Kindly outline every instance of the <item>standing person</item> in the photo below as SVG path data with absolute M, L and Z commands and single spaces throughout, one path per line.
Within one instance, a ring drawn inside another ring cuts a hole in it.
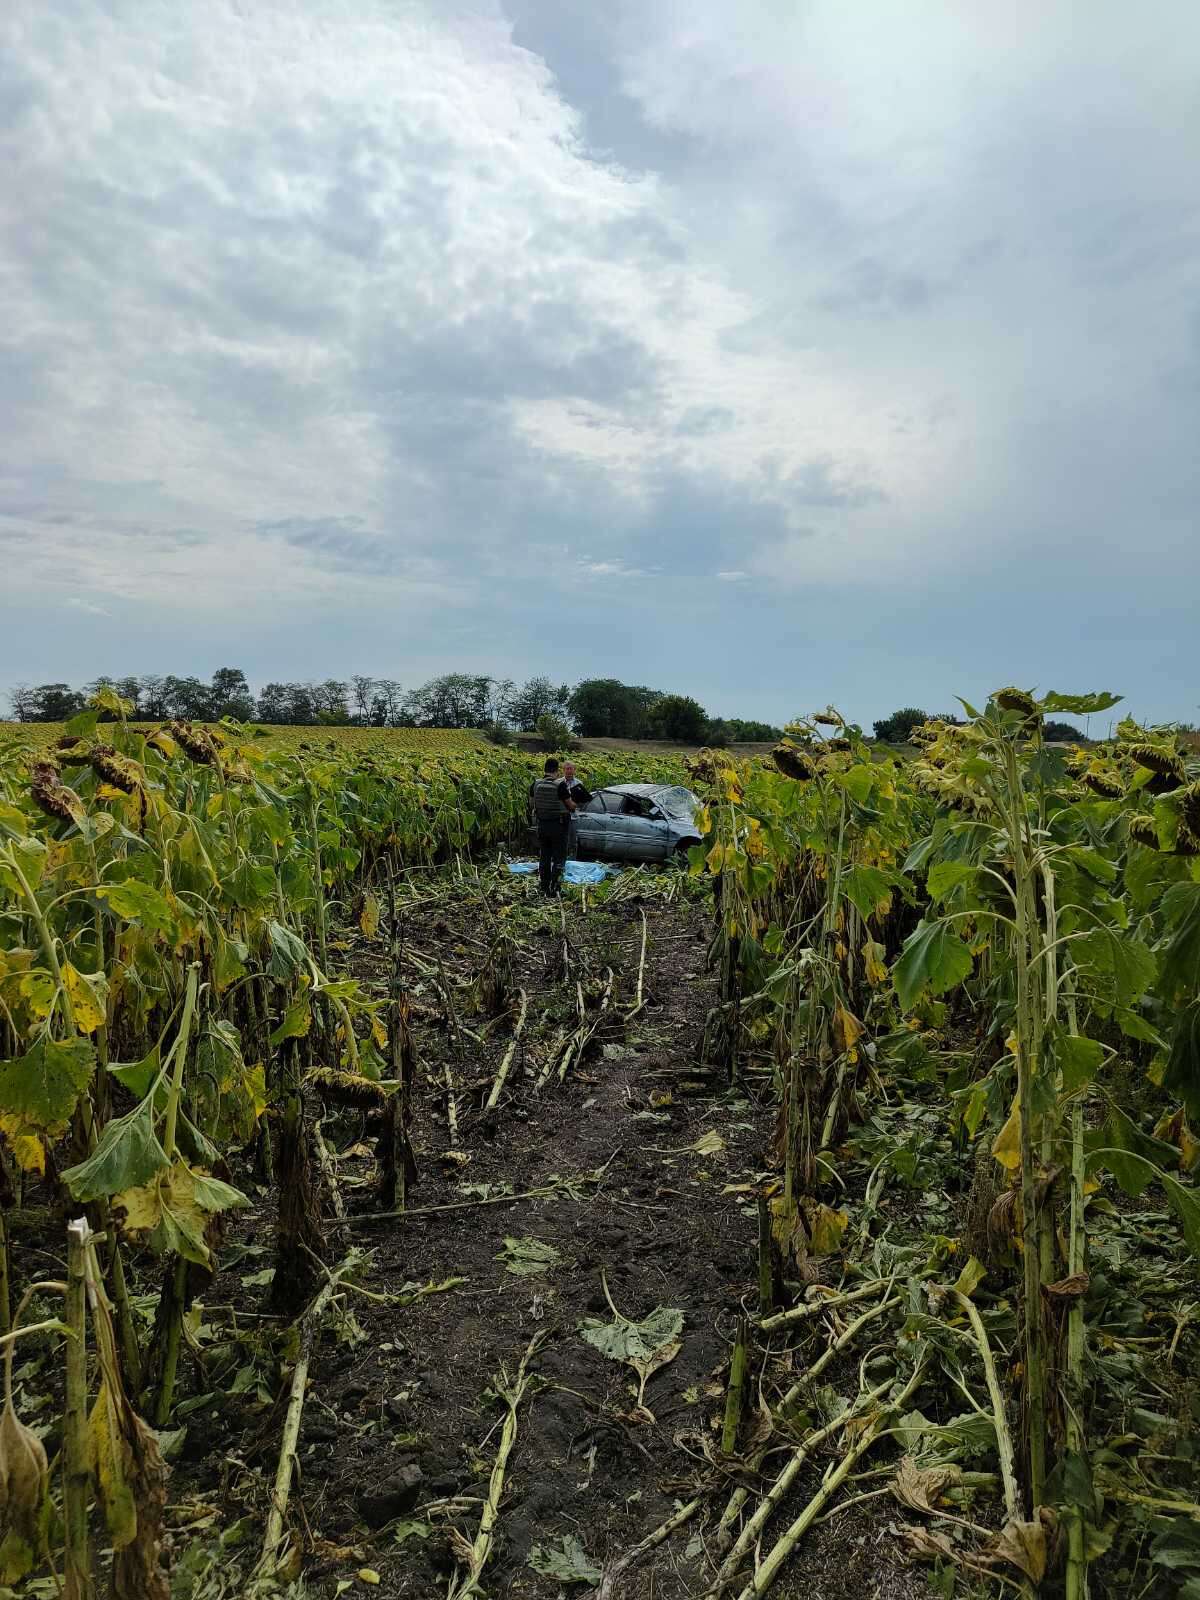
M 570 817 L 568 854 L 573 860 L 577 855 L 578 823 L 576 813 L 588 804 L 593 797 L 591 793 L 577 777 L 575 764 L 568 760 L 563 767 L 563 778 L 571 798 L 575 804 L 575 810 Z
M 576 808 L 565 780 L 560 776 L 558 758 L 546 757 L 543 777 L 533 785 L 531 796 L 539 843 L 539 879 L 542 892 L 547 895 L 557 895 L 567 855 L 571 814 Z

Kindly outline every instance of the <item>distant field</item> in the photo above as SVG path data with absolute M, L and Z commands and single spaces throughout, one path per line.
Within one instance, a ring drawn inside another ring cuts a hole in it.
M 684 745 L 667 741 L 597 737 L 577 739 L 572 746 L 573 754 L 586 756 L 589 751 L 639 753 L 658 756 L 665 755 L 693 754 L 701 747 L 697 744 Z M 745 757 L 769 753 L 773 742 L 731 744 L 727 748 L 734 756 Z M 519 748 L 532 753 L 540 753 L 544 747 L 540 737 L 534 734 L 517 734 L 514 742 Z
M 381 729 L 356 727 L 284 726 L 263 726 L 255 741 L 266 748 L 289 751 L 303 747 L 391 751 L 447 751 L 490 747 L 490 743 L 480 731 L 424 728 Z M 684 746 L 664 741 L 599 738 L 576 740 L 573 750 L 578 759 L 586 759 L 588 753 L 620 752 L 655 757 L 693 753 L 698 746 Z M 53 744 L 64 732 L 65 723 L 0 723 L 0 743 L 13 738 L 37 747 Z M 515 734 L 512 747 L 526 754 L 541 754 L 545 748 L 543 741 L 535 734 Z M 772 748 L 769 743 L 731 744 L 730 753 L 742 757 L 766 754 Z M 147 732 L 162 724 L 143 720 L 130 725 Z
M 418 728 L 382 729 L 356 727 L 262 726 L 255 740 L 266 748 L 288 751 L 300 748 L 321 749 L 444 751 L 482 748 L 488 743 L 482 734 L 469 730 Z M 0 722 L 0 743 L 13 738 L 39 747 L 54 743 L 64 732 L 64 723 L 26 723 Z M 163 724 L 147 721 L 130 725 L 147 732 Z

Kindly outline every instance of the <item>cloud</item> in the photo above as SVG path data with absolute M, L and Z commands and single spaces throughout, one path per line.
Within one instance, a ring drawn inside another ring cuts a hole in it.
M 64 603 L 66 607 L 90 615 L 101 617 L 107 617 L 112 614 L 108 609 L 92 601 L 87 600 L 81 597 L 74 596 L 67 599 Z
M 656 576 L 657 569 L 633 567 L 620 560 L 593 560 L 585 558 L 579 562 L 579 570 L 584 577 L 590 579 L 616 579 L 621 580 L 650 579 Z
M 803 692 L 801 628 L 889 636 L 893 618 L 909 619 L 895 648 L 917 676 L 956 672 L 981 638 L 1010 637 L 1034 659 L 1049 650 L 1015 581 L 1070 598 L 1054 619 L 1087 647 L 1078 669 L 1117 667 L 1180 716 L 1182 631 L 1152 659 L 1140 645 L 1109 663 L 1087 625 L 1140 563 L 1138 602 L 1163 615 L 1200 575 L 1193 516 L 1200 484 L 1200 283 L 1195 254 L 1200 19 L 1165 10 L 1172 48 L 1142 12 L 1051 3 L 992 10 L 882 5 L 869 30 L 835 0 L 545 6 L 538 0 L 263 0 L 260 5 L 10 0 L 0 19 L 0 405 L 0 677 L 96 673 L 86 628 L 48 648 L 63 607 L 119 613 L 127 649 L 148 667 L 202 669 L 233 649 L 247 669 L 326 652 L 321 671 L 381 665 L 404 677 L 466 661 L 517 673 L 550 668 L 537 651 L 565 638 L 577 672 L 608 670 L 621 642 L 694 661 L 703 694 L 775 697 L 778 716 Z M 863 695 L 890 694 L 899 666 L 869 681 L 863 649 L 840 662 Z

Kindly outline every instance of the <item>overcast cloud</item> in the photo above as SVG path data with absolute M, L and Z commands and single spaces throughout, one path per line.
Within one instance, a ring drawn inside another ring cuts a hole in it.
M 784 717 L 832 699 L 865 721 L 910 701 L 938 710 L 1004 682 L 1124 691 L 1138 714 L 1198 719 L 1196 597 L 1200 568 L 1200 11 L 1175 3 L 753 0 L 7 0 L 0 31 L 0 683 L 242 665 L 251 678 L 377 673 L 412 684 L 441 669 L 615 676 L 696 693 L 713 712 Z

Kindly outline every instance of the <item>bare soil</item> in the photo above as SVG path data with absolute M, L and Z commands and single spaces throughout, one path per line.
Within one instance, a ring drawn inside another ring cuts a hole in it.
M 457 1281 L 402 1308 L 352 1294 L 353 1330 L 331 1321 L 315 1353 L 289 1521 L 307 1534 L 307 1592 L 328 1596 L 360 1565 L 379 1573 L 381 1596 L 444 1595 L 454 1564 L 452 1529 L 473 1542 L 504 1420 L 495 1392 L 538 1336 L 503 1491 L 496 1543 L 482 1586 L 486 1592 L 547 1600 L 568 1590 L 529 1563 L 571 1536 L 602 1570 L 699 1492 L 707 1497 L 702 1514 L 630 1569 L 609 1591 L 616 1598 L 698 1596 L 710 1581 L 712 1532 L 738 1474 L 716 1451 L 732 1336 L 740 1307 L 754 1305 L 757 1257 L 755 1204 L 735 1187 L 761 1177 L 773 1113 L 746 1090 L 700 1069 L 697 1051 L 715 987 L 706 962 L 710 907 L 690 898 L 681 874 L 669 902 L 660 886 L 643 895 L 627 873 L 619 900 L 607 907 L 573 893 L 561 908 L 540 906 L 528 879 L 485 887 L 481 898 L 440 874 L 405 918 L 414 959 L 448 973 L 460 1025 L 482 1034 L 487 1019 L 472 1010 L 468 979 L 487 968 L 496 929 L 514 924 L 510 992 L 527 991 L 530 1020 L 497 1112 L 481 1108 L 511 1033 L 507 1023 L 482 1045 L 455 1037 L 427 979 L 413 978 L 417 1036 L 425 1077 L 417 1097 L 414 1139 L 421 1171 L 410 1217 L 330 1226 L 332 1263 L 351 1239 L 372 1252 L 359 1281 L 376 1295 Z M 929 1594 L 921 1571 L 903 1564 L 886 1498 L 816 1526 L 772 1592 L 785 1600 L 902 1600 Z M 273 1465 L 283 1407 L 249 1406 L 240 1431 L 235 1399 L 192 1423 L 182 1475 L 196 1497 L 223 1497 L 225 1518 L 262 1501 Z M 580 1337 L 584 1319 L 613 1320 L 609 1302 L 634 1321 L 663 1306 L 684 1317 L 679 1354 L 649 1379 L 639 1414 L 633 1373 Z M 561 1025 L 594 1000 L 611 969 L 613 998 L 580 1065 L 539 1092 L 536 1085 Z M 327 1125 L 351 1217 L 374 1209 L 371 1160 L 362 1127 Z M 506 1268 L 506 1239 L 535 1240 L 558 1252 L 550 1271 L 518 1276 Z M 389 971 L 385 949 L 348 934 L 356 974 L 382 991 Z M 769 1528 L 773 1538 L 814 1490 L 829 1459 L 818 1459 Z M 447 1060 L 455 1078 L 458 1138 L 452 1153 L 443 1086 Z M 466 1204 L 550 1185 L 568 1177 L 577 1181 L 547 1197 Z M 647 931 L 643 1008 L 633 1017 L 644 913 Z M 691 1147 L 716 1133 L 721 1146 L 703 1155 Z M 261 1217 L 244 1234 L 262 1240 L 270 1216 Z

